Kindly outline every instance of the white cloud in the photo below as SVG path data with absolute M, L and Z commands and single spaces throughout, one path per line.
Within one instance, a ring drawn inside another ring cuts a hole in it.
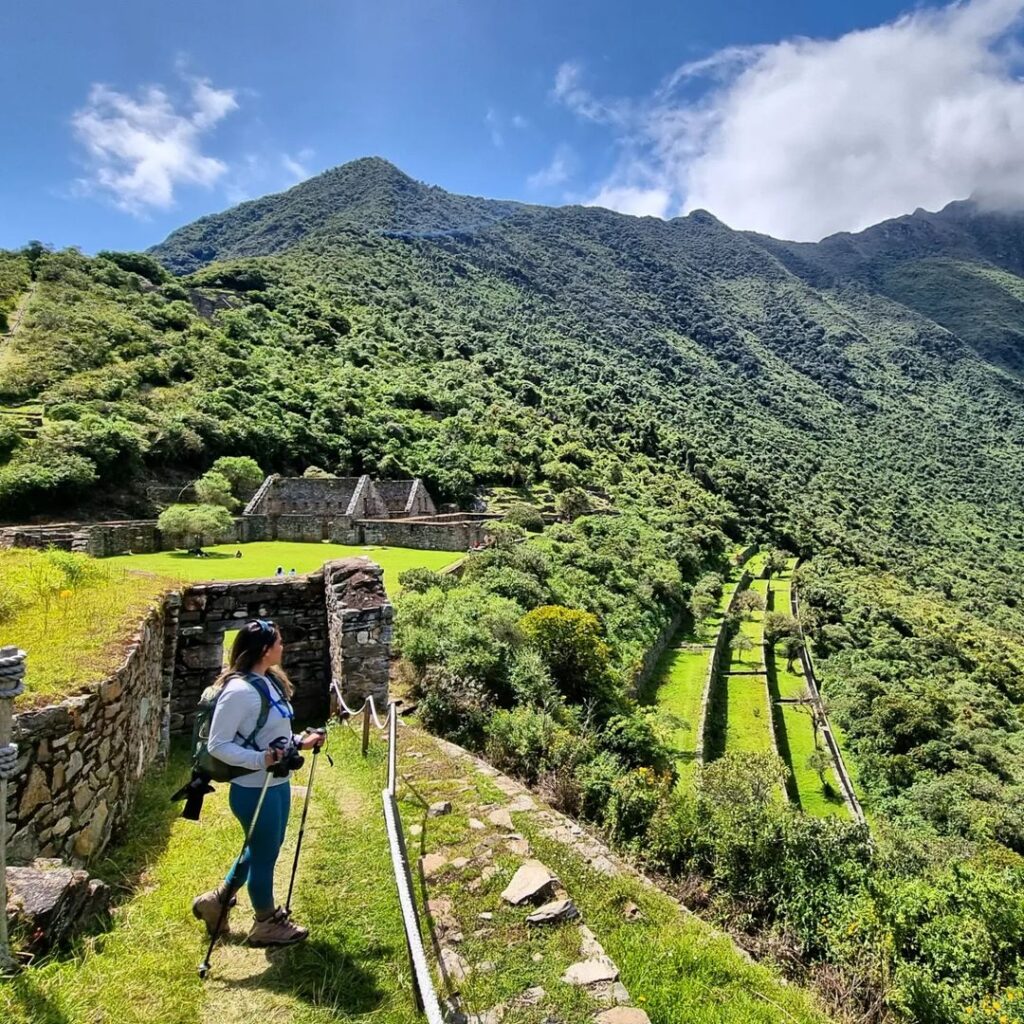
M 148 207 L 167 208 L 173 203 L 175 188 L 183 183 L 211 187 L 228 169 L 224 162 L 201 152 L 202 137 L 238 106 L 234 90 L 214 88 L 207 79 L 190 79 L 190 109 L 177 109 L 165 89 L 158 86 L 146 87 L 136 98 L 101 84 L 93 84 L 86 105 L 72 116 L 73 134 L 87 149 L 90 174 L 79 182 L 81 190 L 108 194 L 119 208 L 140 216 Z
M 645 188 L 633 186 L 605 186 L 592 198 L 586 201 L 583 205 L 601 207 L 636 216 L 653 216 L 663 218 L 667 216 L 672 199 L 672 195 L 668 190 L 659 188 Z
M 484 118 L 484 122 L 489 132 L 492 144 L 497 148 L 501 148 L 504 144 L 504 137 L 501 125 L 501 121 L 497 111 L 493 108 L 489 108 L 486 113 Z
M 314 155 L 314 150 L 308 147 L 301 150 L 293 156 L 287 153 L 281 153 L 281 165 L 294 179 L 294 183 L 298 183 L 307 179 L 312 176 L 312 172 L 307 165 Z
M 563 144 L 558 146 L 549 164 L 540 170 L 528 176 L 527 181 L 528 187 L 533 190 L 540 190 L 552 188 L 565 183 L 570 177 L 574 157 L 571 149 Z
M 1012 36 L 1024 11 L 1024 0 L 968 0 L 944 8 L 917 10 L 892 22 L 830 40 L 795 39 L 758 47 L 733 47 L 679 68 L 644 103 L 628 106 L 595 100 L 581 85 L 579 65 L 563 65 L 556 76 L 555 95 L 581 118 L 601 121 L 595 112 L 611 110 L 629 115 L 615 123 L 623 154 L 616 172 L 603 184 L 600 195 L 628 206 L 638 191 L 651 193 L 650 206 L 656 206 L 661 192 L 669 196 L 665 210 L 706 208 L 731 225 L 791 238 L 814 239 L 837 230 L 855 230 L 921 206 L 934 209 L 969 195 L 1003 205 L 1024 206 L 1024 83 L 1019 76 L 1022 55 Z M 692 98 L 699 84 L 706 86 L 699 98 Z

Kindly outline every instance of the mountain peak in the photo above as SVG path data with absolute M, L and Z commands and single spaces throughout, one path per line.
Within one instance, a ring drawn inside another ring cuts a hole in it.
M 327 170 L 282 192 L 246 202 L 221 213 L 205 217 L 172 233 L 149 251 L 176 273 L 188 273 L 215 260 L 269 254 L 289 249 L 313 239 L 328 243 L 337 232 L 356 230 L 416 237 L 428 237 L 477 232 L 528 208 L 524 204 L 454 195 L 416 180 L 382 157 L 370 155 Z

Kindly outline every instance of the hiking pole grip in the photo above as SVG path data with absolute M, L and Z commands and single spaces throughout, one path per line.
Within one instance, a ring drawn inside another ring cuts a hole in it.
M 264 803 L 271 776 L 269 768 L 265 771 L 265 776 L 258 801 L 252 818 L 246 833 L 240 853 L 235 863 L 243 857 L 249 845 Z M 230 901 L 230 900 L 221 903 L 221 909 L 215 929 L 210 939 L 205 958 L 198 968 L 199 979 L 205 979 L 210 969 L 210 962 L 214 946 L 219 936 Z
M 320 745 L 313 748 L 313 754 L 300 823 L 287 897 L 285 907 L 286 914 L 290 914 L 293 891 L 302 844 L 313 785 L 314 776 L 318 758 L 321 751 Z

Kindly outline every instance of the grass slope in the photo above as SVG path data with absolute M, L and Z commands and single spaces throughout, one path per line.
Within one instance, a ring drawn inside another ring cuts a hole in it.
M 150 606 L 174 581 L 155 575 L 130 572 L 123 567 L 96 562 L 81 555 L 77 558 L 25 549 L 0 550 L 0 646 L 14 645 L 27 651 L 26 692 L 16 699 L 18 712 L 71 694 L 83 686 L 104 678 L 121 663 L 126 647 Z
M 184 581 L 273 577 L 279 565 L 287 573 L 294 567 L 299 574 L 318 570 L 325 561 L 355 556 L 365 556 L 380 564 L 384 571 L 385 584 L 392 595 L 398 591 L 398 575 L 408 569 L 419 567 L 438 570 L 458 560 L 460 553 L 376 546 L 349 546 L 340 544 L 269 541 L 238 545 L 230 544 L 212 546 L 204 549 L 211 557 L 199 558 L 179 551 L 117 556 L 103 560 L 107 564 L 141 570 Z M 234 557 L 237 550 L 242 550 L 242 559 Z
M 779 744 L 784 751 L 793 775 L 795 794 L 800 806 L 806 813 L 818 816 L 848 816 L 833 769 L 829 768 L 825 773 L 828 790 L 824 788 L 816 771 L 808 767 L 808 759 L 815 751 L 814 732 L 809 710 L 797 705 L 781 705 L 779 709 L 781 724 Z
M 764 675 L 748 675 L 728 674 L 723 676 L 720 685 L 725 691 L 726 712 L 725 733 L 725 750 L 731 752 L 770 752 L 774 750 L 770 725 L 770 713 L 766 696 L 766 680 Z

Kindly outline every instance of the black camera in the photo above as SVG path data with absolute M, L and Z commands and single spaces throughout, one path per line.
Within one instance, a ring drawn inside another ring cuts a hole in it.
M 304 759 L 299 752 L 299 748 L 292 738 L 281 737 L 271 742 L 270 747 L 282 752 L 281 757 L 268 769 L 273 776 L 279 778 L 286 778 L 291 772 L 299 770 L 304 764 Z

